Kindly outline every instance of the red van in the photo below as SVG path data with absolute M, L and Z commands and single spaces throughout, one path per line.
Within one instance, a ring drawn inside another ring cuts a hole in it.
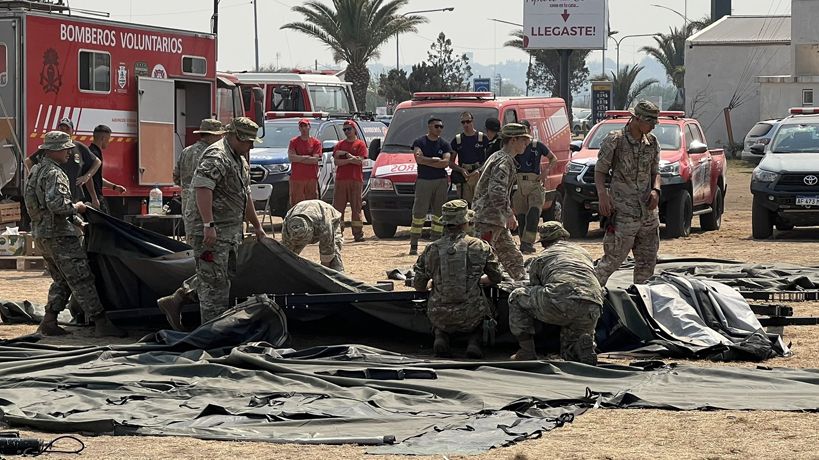
M 541 180 L 547 192 L 547 199 L 544 208 L 544 218 L 552 218 L 556 211 L 552 204 L 560 202 L 558 189 L 570 155 L 569 146 L 572 137 L 564 101 L 559 98 L 527 97 L 496 97 L 490 92 L 426 92 L 414 94 L 412 99 L 397 106 L 383 143 L 375 141 L 370 144 L 370 158 L 375 161 L 373 168 L 367 200 L 375 235 L 380 238 L 390 238 L 394 236 L 398 226 L 410 226 L 416 179 L 416 164 L 411 148 L 414 140 L 426 134 L 428 118 L 434 117 L 442 119 L 444 126 L 443 139 L 450 141 L 461 131 L 460 114 L 465 111 L 472 112 L 476 129 L 482 131 L 487 118 L 498 118 L 502 124 L 524 120 L 529 120 L 535 138 L 547 145 L 559 160 L 548 176 L 542 175 Z M 457 198 L 459 194 L 454 183 L 450 190 L 450 198 Z M 543 171 L 547 171 L 546 165 L 548 161 L 545 157 Z

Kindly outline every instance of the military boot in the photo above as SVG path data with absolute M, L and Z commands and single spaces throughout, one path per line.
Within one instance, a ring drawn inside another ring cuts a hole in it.
M 58 314 L 50 310 L 46 309 L 42 320 L 37 330 L 37 332 L 45 336 L 56 336 L 69 334 L 69 332 L 63 328 L 59 326 L 57 320 Z
M 417 236 L 411 236 L 409 255 L 418 255 L 418 243 L 419 237 Z
M 443 331 L 439 329 L 435 329 L 434 333 L 435 337 L 433 345 L 434 356 L 439 357 L 449 357 L 451 356 L 449 335 Z
M 597 356 L 595 350 L 595 346 L 593 338 L 590 334 L 583 334 L 578 338 L 577 342 L 570 347 L 571 356 L 563 359 L 565 359 L 590 365 L 595 366 L 598 364 Z
M 165 315 L 168 322 L 174 330 L 179 331 L 183 330 L 181 319 L 181 311 L 185 298 L 183 288 L 178 288 L 172 295 L 163 297 L 157 300 L 157 304 L 159 308 Z
M 94 336 L 99 337 L 109 336 L 112 337 L 127 337 L 128 333 L 124 330 L 114 325 L 107 317 L 104 312 L 93 317 L 95 327 Z
M 469 338 L 468 343 L 466 350 L 466 354 L 467 358 L 476 359 L 482 359 L 484 356 L 481 346 L 482 338 L 482 328 L 480 327 L 473 331 Z
M 520 246 L 520 250 L 522 254 L 533 254 L 537 251 L 532 243 L 525 242 L 521 242 Z
M 534 337 L 528 334 L 523 334 L 518 336 L 519 346 L 520 347 L 518 351 L 509 358 L 512 360 L 521 361 L 538 359 L 535 348 Z

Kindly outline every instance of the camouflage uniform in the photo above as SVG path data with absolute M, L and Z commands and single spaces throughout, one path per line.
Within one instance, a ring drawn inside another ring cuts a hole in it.
M 463 225 L 472 218 L 466 200 L 453 200 L 442 206 L 443 220 L 446 225 L 455 226 L 454 231 L 450 226 L 445 235 L 427 246 L 416 262 L 413 269 L 415 273 L 413 284 L 416 290 L 426 291 L 429 281 L 432 280 L 432 290 L 427 303 L 427 314 L 436 335 L 435 351 L 437 355 L 442 355 L 441 351 L 448 353 L 448 334 L 459 333 L 468 333 L 472 334 L 467 352 L 473 358 L 482 356 L 478 339 L 481 335 L 481 328 L 484 319 L 494 315 L 490 302 L 484 295 L 480 283 L 481 276 L 485 273 L 493 284 L 499 283 L 502 278 L 497 259 L 490 245 L 485 241 L 467 235 Z M 438 350 L 444 345 L 441 341 L 446 341 L 445 350 Z
M 53 280 L 48 293 L 48 301 L 45 309 L 47 313 L 58 313 L 65 308 L 72 293 L 88 318 L 98 317 L 105 314 L 96 290 L 94 278 L 84 249 L 77 234 L 75 223 L 82 223 L 72 202 L 71 189 L 68 178 L 57 162 L 44 155 L 32 169 L 26 185 L 24 197 L 26 208 L 32 222 L 32 232 L 36 245 L 41 248 L 47 269 Z M 64 146 L 71 144 L 69 136 L 64 133 L 51 132 L 46 135 L 46 144 L 50 141 L 62 141 Z
M 217 237 L 216 241 L 210 248 L 204 245 L 204 230 L 202 218 L 199 212 L 196 200 L 187 200 L 185 214 L 190 217 L 191 230 L 189 235 L 196 262 L 197 293 L 200 303 L 201 319 L 203 323 L 217 317 L 230 307 L 230 278 L 235 274 L 237 249 L 242 239 L 246 205 L 250 195 L 249 187 L 250 181 L 248 165 L 244 157 L 235 153 L 230 146 L 228 139 L 224 139 L 209 146 L 204 152 L 191 180 L 190 189 L 207 188 L 213 191 L 212 211 Z M 244 120 L 254 128 L 258 128 L 253 122 L 242 117 L 233 121 Z
M 509 296 L 509 321 L 510 331 L 517 337 L 534 335 L 535 331 L 534 323 L 536 319 L 548 324 L 561 325 L 560 340 L 560 354 L 563 359 L 584 362 L 594 364 L 578 350 L 578 342 L 585 334 L 587 342 L 593 340 L 596 324 L 601 312 L 603 301 L 602 290 L 596 278 L 591 257 L 583 248 L 564 241 L 558 241 L 545 249 L 533 259 L 529 268 L 529 287 L 515 289 Z M 567 232 L 560 237 L 569 236 Z
M 480 178 L 476 186 L 473 208 L 476 214 L 477 232 L 482 238 L 490 243 L 496 252 L 498 258 L 503 266 L 513 279 L 519 280 L 525 277 L 522 254 L 512 238 L 510 231 L 506 228 L 508 219 L 512 216 L 513 212 L 511 205 L 510 196 L 515 180 L 515 166 L 513 158 L 502 149 L 492 155 L 484 164 Z
M 195 171 L 200 162 L 203 153 L 210 144 L 202 138 L 193 144 L 183 149 L 175 166 L 173 172 L 173 180 L 176 185 L 180 186 L 181 190 L 181 200 L 184 224 L 186 235 L 190 232 L 192 217 L 189 210 L 186 205 L 187 201 L 195 201 L 195 194 L 190 187 L 191 181 Z M 193 132 L 196 134 L 206 134 L 219 135 L 224 134 L 222 127 L 222 123 L 217 120 L 211 119 L 204 119 L 200 124 L 200 129 Z
M 342 232 L 343 224 L 343 215 L 330 205 L 321 200 L 306 200 L 298 203 L 290 209 L 284 219 L 282 230 L 282 244 L 296 254 L 300 254 L 308 244 L 318 243 L 321 264 L 337 271 L 344 271 L 342 255 L 343 236 Z
M 612 273 L 618 269 L 631 250 L 634 254 L 635 264 L 633 279 L 635 283 L 644 283 L 654 272 L 659 245 L 659 220 L 658 209 L 649 210 L 647 206 L 648 197 L 653 185 L 652 179 L 658 172 L 660 146 L 653 133 L 646 134 L 642 139 L 636 139 L 630 134 L 628 125 L 622 130 L 614 131 L 605 138 L 600 147 L 595 167 L 597 171 L 611 171 L 612 177 L 610 191 L 614 204 L 613 231 L 607 231 L 604 237 L 604 255 L 597 264 L 596 271 L 599 282 L 604 286 Z

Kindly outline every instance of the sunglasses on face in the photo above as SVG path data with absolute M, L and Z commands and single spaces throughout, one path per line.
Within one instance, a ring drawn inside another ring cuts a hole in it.
M 469 124 L 473 122 L 473 120 L 463 120 L 462 119 L 461 124 Z
M 439 129 L 443 129 L 444 126 L 441 124 L 436 124 L 432 126 L 434 127 L 433 128 Z
M 346 128 L 343 128 L 344 133 L 345 132 L 352 131 L 352 128 L 348 127 L 344 127 Z

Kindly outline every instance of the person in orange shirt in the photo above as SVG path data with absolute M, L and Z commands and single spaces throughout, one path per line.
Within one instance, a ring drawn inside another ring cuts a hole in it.
M 365 143 L 357 137 L 356 124 L 353 120 L 345 120 L 343 130 L 346 137 L 335 146 L 333 156 L 336 168 L 333 205 L 343 216 L 348 203 L 351 209 L 351 224 L 354 241 L 359 242 L 364 241 L 362 213 L 363 167 L 364 161 L 367 157 L 367 148 Z
M 310 135 L 310 121 L 304 117 L 298 123 L 300 135 L 290 140 L 288 151 L 288 157 L 291 163 L 291 174 L 289 182 L 290 207 L 304 200 L 318 199 L 318 176 L 319 164 L 322 157 L 322 146 L 320 141 Z

